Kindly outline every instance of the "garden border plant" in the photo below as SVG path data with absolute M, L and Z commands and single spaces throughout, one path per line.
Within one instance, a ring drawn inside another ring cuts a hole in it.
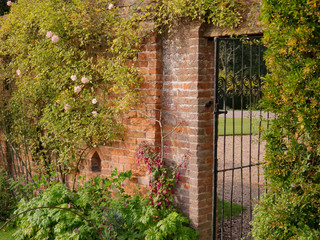
M 262 19 L 265 24 L 264 37 L 263 41 L 268 48 L 265 58 L 270 74 L 266 76 L 263 104 L 264 110 L 274 112 L 277 116 L 266 135 L 266 151 L 264 171 L 265 177 L 268 183 L 268 192 L 261 199 L 255 210 L 252 235 L 255 239 L 320 239 L 320 233 L 319 227 L 320 221 L 320 124 L 320 112 L 320 44 L 320 6 L 319 1 L 306 1 L 300 0 L 284 1 L 262 0 Z
M 124 188 L 124 181 L 131 178 L 132 171 L 118 173 L 116 169 L 112 173 L 110 178 L 102 178 L 98 177 L 90 179 L 81 186 L 77 192 L 73 192 L 65 187 L 62 183 L 54 182 L 45 190 L 39 194 L 30 201 L 21 201 L 18 208 L 15 212 L 15 216 L 10 219 L 0 230 L 11 220 L 16 219 L 16 223 L 18 227 L 14 235 L 15 239 L 21 239 L 30 238 L 43 239 L 43 237 L 55 238 L 94 239 L 99 236 L 102 239 L 175 239 L 179 238 L 184 239 L 197 239 L 197 232 L 188 226 L 189 220 L 180 213 L 174 207 L 166 208 L 161 208 L 147 203 L 151 200 L 147 198 L 143 198 L 140 194 L 136 193 L 131 196 L 125 193 Z M 79 218 L 75 217 L 71 214 L 76 214 Z M 82 220 L 85 220 L 89 225 L 85 224 Z
M 40 209 L 57 209 L 65 211 L 68 211 L 78 216 L 88 223 L 96 232 L 99 236 L 101 240 L 103 240 L 103 237 L 102 237 L 100 232 L 95 228 L 91 222 L 81 215 L 76 212 L 66 208 L 57 207 L 53 206 L 49 206 L 47 207 L 38 207 L 29 209 L 19 213 L 15 215 L 8 220 L 0 227 L 0 232 L 6 226 L 13 220 L 21 215 L 30 211 L 32 211 Z

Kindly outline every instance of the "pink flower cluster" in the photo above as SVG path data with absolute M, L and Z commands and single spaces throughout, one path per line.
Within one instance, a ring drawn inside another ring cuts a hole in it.
M 149 196 L 150 204 L 157 208 L 168 207 L 173 204 L 173 200 L 174 188 L 178 182 L 180 178 L 180 174 L 179 170 L 182 166 L 182 163 L 176 167 L 172 168 L 168 167 L 164 162 L 160 154 L 155 153 L 155 151 L 145 144 L 141 146 L 137 156 L 138 165 L 143 164 L 147 168 L 150 175 L 149 186 L 150 187 Z
M 48 31 L 46 35 L 47 38 L 51 38 L 51 39 L 53 43 L 57 43 L 59 41 L 59 37 L 56 35 L 52 35 L 54 34 L 50 31 Z

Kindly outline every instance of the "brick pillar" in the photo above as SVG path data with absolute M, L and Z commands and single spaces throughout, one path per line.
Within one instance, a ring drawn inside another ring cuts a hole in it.
M 187 168 L 183 173 L 180 185 L 177 194 L 177 200 L 182 211 L 191 219 L 192 225 L 200 231 L 200 239 L 209 239 L 211 235 L 212 199 L 212 157 L 213 153 L 212 148 L 213 119 L 212 108 L 208 102 L 212 101 L 213 91 L 213 41 L 202 37 L 203 29 L 199 23 L 193 23 L 186 25 L 181 25 L 163 38 L 163 78 L 162 105 L 164 121 L 164 128 L 165 132 L 170 132 L 178 123 L 180 125 L 175 132 L 170 135 L 165 141 L 165 145 L 166 159 L 175 161 L 177 163 L 182 159 L 184 154 L 190 154 L 188 162 Z

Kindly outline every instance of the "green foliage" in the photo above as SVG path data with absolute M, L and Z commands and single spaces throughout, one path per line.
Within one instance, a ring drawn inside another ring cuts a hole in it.
M 319 195 L 320 191 L 320 128 L 319 120 L 320 112 L 319 104 L 320 98 L 320 44 L 320 17 L 319 13 L 320 7 L 319 0 L 310 1 L 296 0 L 288 2 L 283 1 L 263 0 L 262 18 L 266 25 L 264 41 L 268 49 L 266 55 L 266 62 L 271 73 L 266 78 L 264 104 L 265 109 L 277 114 L 277 119 L 273 121 L 272 127 L 266 136 L 267 143 L 265 161 L 265 176 L 269 184 L 269 192 L 262 199 L 256 209 L 256 214 L 253 224 L 253 236 L 257 239 L 319 239 L 319 232 L 320 217 L 319 212 L 320 200 Z
M 127 195 L 122 188 L 124 180 L 131 177 L 131 171 L 120 173 L 114 170 L 111 178 L 102 178 L 98 177 L 91 179 L 83 184 L 76 192 L 72 192 L 61 183 L 55 182 L 40 194 L 35 197 L 30 201 L 21 200 L 16 214 L 32 208 L 50 206 L 61 207 L 76 212 L 91 222 L 102 235 L 104 239 L 118 239 L 122 240 L 137 239 L 196 239 L 198 233 L 188 226 L 189 220 L 174 209 L 169 210 L 165 209 L 159 210 L 147 204 L 147 200 L 137 193 L 132 196 Z M 14 235 L 14 239 L 97 239 L 98 235 L 90 225 L 80 217 L 69 211 L 58 209 L 37 209 L 25 213 L 19 217 L 16 223 L 17 227 L 17 231 Z
M 22 199 L 19 204 L 19 208 L 14 212 L 17 214 L 32 208 L 43 207 L 59 207 L 72 210 L 89 220 L 96 228 L 106 236 L 110 234 L 105 224 L 105 219 L 103 213 L 110 205 L 113 200 L 112 194 L 119 196 L 126 197 L 121 186 L 122 182 L 127 178 L 131 177 L 131 171 L 118 174 L 117 170 L 113 170 L 111 178 L 103 178 L 97 177 L 85 182 L 83 186 L 79 188 L 77 192 L 73 192 L 68 189 L 61 183 L 53 181 L 48 188 L 29 201 Z M 97 239 L 98 235 L 90 225 L 80 217 L 69 211 L 58 209 L 37 209 L 23 214 L 18 219 L 16 223 L 18 229 L 14 235 L 15 239 L 46 239 Z
M 161 0 L 163 1 L 157 0 L 157 4 L 155 6 L 155 19 L 158 26 L 169 25 L 169 28 L 177 19 L 186 18 L 194 20 L 200 20 L 207 23 L 212 24 L 219 27 L 224 26 L 235 27 L 239 25 L 242 20 L 241 13 L 244 9 L 244 5 L 240 1 L 236 0 L 227 1 L 223 0 Z
M 189 220 L 176 212 L 172 212 L 163 219 L 159 221 L 156 225 L 150 228 L 146 231 L 146 235 L 145 239 L 148 240 L 161 240 L 174 239 L 187 240 L 198 239 L 196 234 L 195 234 L 194 230 L 187 226 L 189 222 Z
M 6 174 L 4 170 L 0 167 L 0 214 L 0 221 L 4 221 L 5 220 L 9 217 L 16 207 L 17 203 L 16 199 L 15 199 L 13 191 L 11 190 L 7 175 Z
M 136 99 L 136 89 L 140 81 L 137 70 L 125 63 L 129 59 L 134 59 L 140 42 L 139 35 L 140 31 L 137 18 L 129 14 L 127 18 L 120 17 L 115 8 L 108 9 L 109 1 L 65 1 L 53 0 L 37 1 L 22 0 L 12 4 L 10 12 L 0 23 L 0 54 L 2 58 L 0 66 L 1 80 L 9 82 L 13 89 L 10 100 L 4 102 L 3 107 L 12 120 L 10 134 L 15 144 L 20 145 L 26 140 L 32 152 L 33 158 L 39 165 L 48 168 L 53 160 L 57 163 L 68 166 L 76 159 L 79 152 L 84 146 L 95 146 L 99 144 L 105 144 L 120 136 L 122 127 L 119 118 L 120 113 L 134 103 Z
M 211 0 L 183 1 L 159 1 L 139 7 L 143 2 L 137 1 L 137 6 L 124 9 L 113 6 L 114 1 L 103 0 L 99 1 L 83 0 L 64 1 L 60 0 L 20 0 L 11 4 L 10 11 L 0 22 L 0 77 L 3 89 L 0 101 L 1 122 L 8 126 L 7 137 L 14 146 L 28 145 L 26 151 L 31 151 L 32 159 L 40 170 L 50 173 L 49 169 L 59 168 L 64 175 L 71 170 L 88 147 L 94 147 L 99 144 L 106 144 L 120 137 L 124 130 L 119 116 L 137 101 L 137 88 L 141 81 L 137 69 L 128 63 L 128 60 L 135 60 L 143 36 L 156 29 L 161 31 L 161 26 L 171 26 L 175 20 L 183 18 L 199 19 L 220 26 L 237 26 L 241 20 L 240 11 L 241 4 L 237 1 Z M 150 17 L 156 23 L 151 27 L 147 27 Z

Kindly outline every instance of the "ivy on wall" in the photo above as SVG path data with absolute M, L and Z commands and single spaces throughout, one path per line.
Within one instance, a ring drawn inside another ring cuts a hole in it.
M 309 1 L 301 0 L 286 1 L 282 0 L 263 0 L 262 18 L 266 26 L 264 34 L 264 42 L 268 48 L 265 59 L 271 73 L 266 77 L 264 102 L 264 106 L 266 110 L 276 113 L 278 117 L 273 122 L 271 129 L 266 135 L 267 144 L 266 153 L 265 177 L 269 184 L 269 192 L 263 196 L 256 210 L 253 225 L 253 235 L 255 239 L 319 239 L 320 235 L 319 227 L 320 221 L 320 123 L 320 78 L 320 1 L 316 0 Z

